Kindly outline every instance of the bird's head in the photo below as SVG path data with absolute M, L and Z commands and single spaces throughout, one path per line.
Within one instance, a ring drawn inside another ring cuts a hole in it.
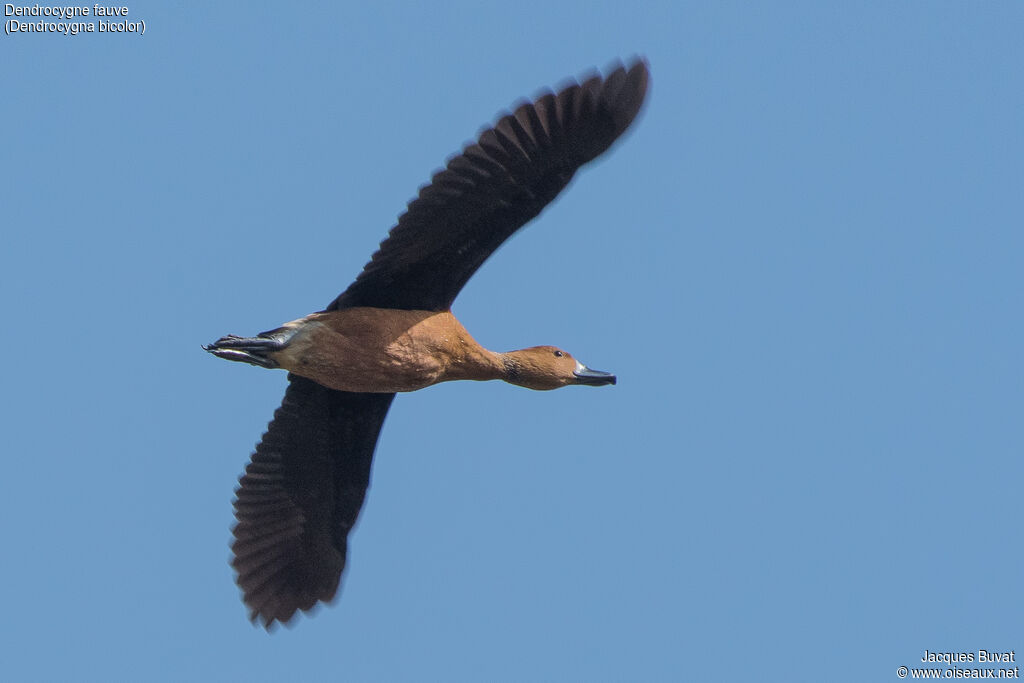
M 504 381 L 535 390 L 550 390 L 571 385 L 588 385 L 597 386 L 616 383 L 616 376 L 610 373 L 590 369 L 578 361 L 569 353 L 553 346 L 538 346 L 501 354 L 505 369 Z

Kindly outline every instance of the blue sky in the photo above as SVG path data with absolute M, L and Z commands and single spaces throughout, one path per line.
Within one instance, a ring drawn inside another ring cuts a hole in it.
M 0 673 L 6 680 L 685 680 L 886 681 L 930 651 L 1024 650 L 1021 519 L 1024 389 L 1024 192 L 1024 6 L 1019 3 L 516 3 L 330 4 L 137 2 L 128 18 L 146 20 L 146 35 L 1 35 L 0 288 L 6 344 L 2 417 L 6 456 L 0 486 L 5 618 Z M 653 76 L 648 106 L 631 133 L 473 277 L 453 309 L 481 344 L 499 350 L 552 343 L 619 377 L 618 386 L 537 393 L 498 383 L 451 383 L 397 398 L 384 427 L 366 507 L 354 535 L 340 601 L 271 635 L 248 624 L 228 563 L 233 486 L 284 390 L 285 374 L 216 360 L 198 348 L 225 333 L 252 334 L 322 307 L 350 282 L 420 185 L 502 108 L 587 69 L 636 53 L 647 55 Z

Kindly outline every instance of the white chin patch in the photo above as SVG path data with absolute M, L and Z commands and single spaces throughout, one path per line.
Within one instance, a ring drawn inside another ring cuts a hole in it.
M 575 372 L 577 373 L 581 373 L 586 371 L 587 370 L 586 366 L 585 366 L 577 360 L 576 363 Z

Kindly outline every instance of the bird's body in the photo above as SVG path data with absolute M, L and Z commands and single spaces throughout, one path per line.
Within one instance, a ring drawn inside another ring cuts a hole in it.
M 604 152 L 632 122 L 644 101 L 649 76 L 644 62 L 637 62 L 521 105 L 454 158 L 424 187 L 356 280 L 325 309 L 252 337 L 225 336 L 204 349 L 222 358 L 289 371 L 289 387 L 241 480 L 237 499 L 233 565 L 253 617 L 268 626 L 335 596 L 347 555 L 347 538 L 364 499 L 377 437 L 395 393 L 418 390 L 446 380 L 499 380 L 540 391 L 571 385 L 615 384 L 614 375 L 589 369 L 566 352 L 548 345 L 501 353 L 482 348 L 450 311 L 452 301 L 477 268 L 511 235 L 540 212 L 568 184 L 578 168 Z
M 463 379 L 485 380 L 501 378 L 503 366 L 498 355 L 484 349 L 469 334 L 451 312 L 414 311 L 359 307 L 315 314 L 283 326 L 297 330 L 286 348 L 274 355 L 274 359 L 283 368 L 330 388 L 343 391 L 389 393 L 415 391 L 440 382 Z

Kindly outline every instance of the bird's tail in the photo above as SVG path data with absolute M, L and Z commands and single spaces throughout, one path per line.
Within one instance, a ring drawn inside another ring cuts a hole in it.
M 240 337 L 236 335 L 227 335 L 208 345 L 201 347 L 206 351 L 218 357 L 233 361 L 244 362 L 266 368 L 279 368 L 278 362 L 273 358 L 273 354 L 286 348 L 294 333 L 294 329 L 284 327 L 261 333 L 255 337 Z

